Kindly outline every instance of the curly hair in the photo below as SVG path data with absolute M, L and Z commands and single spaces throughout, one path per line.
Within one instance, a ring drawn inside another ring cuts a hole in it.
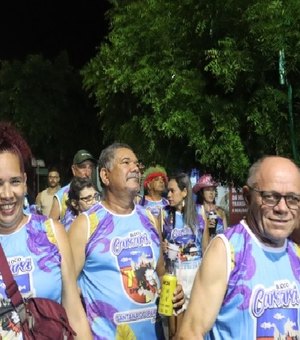
M 12 123 L 8 122 L 3 122 L 3 120 L 0 124 L 0 152 L 10 152 L 16 154 L 20 160 L 21 169 L 22 171 L 30 169 L 32 156 L 31 150 L 29 146 L 21 134 Z

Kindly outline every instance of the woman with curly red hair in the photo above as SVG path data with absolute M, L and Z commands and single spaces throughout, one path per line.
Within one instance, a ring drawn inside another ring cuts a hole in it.
M 77 339 L 91 339 L 90 331 L 77 289 L 72 254 L 63 225 L 44 216 L 32 214 L 25 214 L 23 210 L 23 204 L 26 191 L 27 176 L 25 170 L 30 166 L 31 152 L 28 145 L 14 126 L 8 123 L 0 122 L 0 241 L 14 278 L 23 297 L 41 297 L 51 299 L 63 305 L 67 313 L 71 325 L 77 334 Z M 21 330 L 19 317 L 11 304 L 1 281 L 0 288 L 0 331 L 0 338 L 21 339 Z

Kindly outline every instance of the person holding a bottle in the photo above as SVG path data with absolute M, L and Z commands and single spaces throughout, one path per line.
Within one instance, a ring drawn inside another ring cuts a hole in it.
M 103 200 L 78 216 L 71 225 L 69 235 L 74 256 L 76 273 L 79 278 L 79 284 L 94 338 L 99 339 L 138 339 L 164 340 L 162 325 L 157 306 L 160 290 L 160 279 L 165 273 L 158 223 L 157 219 L 147 209 L 133 202 L 140 189 L 140 172 L 138 159 L 131 147 L 121 143 L 114 143 L 102 150 L 99 159 L 99 175 L 103 189 Z M 183 292 L 181 285 L 177 285 L 172 300 L 174 310 L 180 309 L 184 302 Z
M 226 230 L 227 226 L 227 221 L 225 211 L 221 207 L 217 206 L 215 201 L 216 195 L 217 182 L 214 180 L 210 174 L 205 174 L 199 178 L 198 182 L 193 186 L 193 193 L 197 195 L 197 199 L 196 202 L 199 206 L 202 216 L 207 222 L 209 235 L 210 239 L 216 235 L 222 233 Z

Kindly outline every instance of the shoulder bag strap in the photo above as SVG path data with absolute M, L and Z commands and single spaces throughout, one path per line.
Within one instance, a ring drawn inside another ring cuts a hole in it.
M 20 304 L 23 304 L 23 299 L 21 294 L 18 289 L 18 285 L 14 279 L 7 261 L 7 259 L 2 247 L 0 243 L 0 271 L 2 275 L 2 278 L 5 284 L 6 288 L 6 293 L 9 298 L 10 298 L 13 305 L 16 309 Z

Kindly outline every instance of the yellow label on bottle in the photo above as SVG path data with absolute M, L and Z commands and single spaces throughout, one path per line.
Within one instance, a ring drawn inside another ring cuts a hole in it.
M 162 285 L 159 304 L 158 310 L 159 314 L 167 316 L 169 316 L 173 315 L 173 304 L 172 299 L 173 301 L 173 295 L 177 285 L 177 280 L 175 276 L 170 274 L 165 274 L 163 277 L 162 281 Z

